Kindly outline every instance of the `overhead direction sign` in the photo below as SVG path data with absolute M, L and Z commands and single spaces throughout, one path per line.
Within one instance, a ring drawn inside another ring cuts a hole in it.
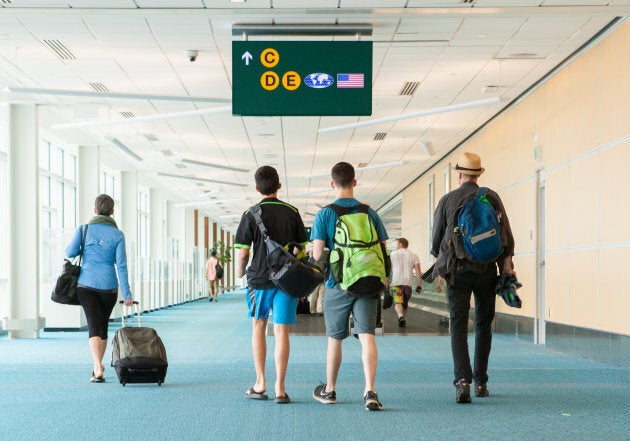
M 324 42 L 302 41 L 296 42 L 232 41 L 232 114 L 243 116 L 366 116 L 372 114 L 372 41 Z

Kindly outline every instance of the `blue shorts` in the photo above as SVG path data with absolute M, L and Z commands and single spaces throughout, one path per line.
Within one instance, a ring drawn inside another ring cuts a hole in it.
M 290 296 L 278 288 L 257 289 L 247 286 L 248 317 L 267 320 L 272 310 L 272 320 L 274 324 L 296 324 L 297 304 L 299 299 Z
M 347 295 L 338 284 L 331 288 L 326 288 L 324 300 L 324 316 L 327 336 L 335 339 L 342 340 L 349 336 L 349 317 L 352 312 L 354 324 L 354 333 L 359 334 L 375 334 L 378 305 L 378 299 L 369 297 L 352 297 Z

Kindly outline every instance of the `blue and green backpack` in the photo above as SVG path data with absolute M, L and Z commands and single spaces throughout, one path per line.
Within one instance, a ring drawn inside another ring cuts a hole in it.
M 331 204 L 327 206 L 334 210 L 338 217 L 335 228 L 334 247 L 329 256 L 329 266 L 334 280 L 349 296 L 377 296 L 384 288 L 390 265 L 386 248 L 378 236 L 375 226 L 368 212 L 369 207 L 364 204 L 348 207 Z

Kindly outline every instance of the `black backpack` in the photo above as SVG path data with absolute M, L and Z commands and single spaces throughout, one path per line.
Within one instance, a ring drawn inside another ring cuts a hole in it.
M 223 278 L 224 274 L 224 270 L 222 266 L 217 262 L 216 266 L 215 264 L 216 278 L 219 279 Z
M 267 256 L 265 260 L 269 271 L 269 279 L 280 289 L 292 297 L 302 298 L 310 294 L 319 284 L 324 282 L 324 275 L 318 267 L 307 261 L 300 260 L 284 247 L 270 238 L 264 225 L 261 218 L 261 209 L 258 204 L 250 208 L 250 212 L 252 213 L 266 245 Z M 286 245 L 291 249 L 299 245 L 292 242 Z

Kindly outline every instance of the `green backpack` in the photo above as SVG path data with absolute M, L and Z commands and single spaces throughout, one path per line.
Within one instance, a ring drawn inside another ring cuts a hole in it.
M 384 288 L 386 279 L 389 274 L 390 263 L 386 248 L 379 238 L 374 224 L 368 213 L 368 206 L 363 204 L 351 207 L 344 207 L 333 204 L 327 206 L 334 210 L 338 217 L 335 228 L 334 247 L 329 256 L 329 265 L 333 279 L 350 296 L 377 296 Z

